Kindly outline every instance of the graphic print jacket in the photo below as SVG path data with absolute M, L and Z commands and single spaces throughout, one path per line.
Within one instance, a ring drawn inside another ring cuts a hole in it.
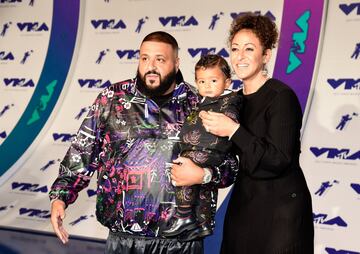
M 64 201 L 67 207 L 77 199 L 79 191 L 87 187 L 93 174 L 97 171 L 97 190 L 96 213 L 99 222 L 114 232 L 120 232 L 131 235 L 155 237 L 161 237 L 161 233 L 174 212 L 175 197 L 174 188 L 171 184 L 170 173 L 171 168 L 167 166 L 176 156 L 173 152 L 173 146 L 179 140 L 178 136 L 185 119 L 198 104 L 198 97 L 187 83 L 183 82 L 176 85 L 172 98 L 160 107 L 153 101 L 140 93 L 136 88 L 136 78 L 111 85 L 100 93 L 96 99 L 60 165 L 59 174 L 52 186 L 49 195 L 51 200 L 58 199 Z M 226 187 L 233 183 L 237 169 L 237 162 L 234 157 L 228 156 L 220 166 L 213 168 L 213 178 L 211 183 L 203 186 L 211 198 L 212 210 L 203 215 L 208 219 L 210 224 L 214 226 L 214 215 L 216 211 L 217 188 Z

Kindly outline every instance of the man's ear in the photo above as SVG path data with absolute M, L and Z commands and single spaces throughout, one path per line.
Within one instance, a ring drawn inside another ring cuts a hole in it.
M 179 57 L 176 57 L 175 64 L 175 68 L 177 73 L 178 72 L 180 63 L 180 61 Z

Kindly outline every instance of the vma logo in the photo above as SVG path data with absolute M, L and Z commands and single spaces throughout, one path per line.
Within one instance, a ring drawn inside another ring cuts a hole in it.
M 48 168 L 56 163 L 56 161 L 59 162 L 62 160 L 58 159 L 56 160 L 51 160 L 47 162 L 44 166 L 40 168 L 40 171 L 46 171 Z
M 339 80 L 333 79 L 328 79 L 327 81 L 328 83 L 334 90 L 337 89 L 341 88 L 345 90 L 360 90 L 360 79 L 353 79 L 348 78 L 344 79 L 337 79 Z
M 102 19 L 98 20 L 91 20 L 91 23 L 93 27 L 97 30 L 115 30 L 126 29 L 126 25 L 123 20 L 107 19 Z
M 8 205 L 10 206 L 0 206 L 0 212 L 2 212 L 8 210 L 9 210 L 10 207 L 10 209 L 15 207 L 12 205 Z
M 222 12 L 221 11 L 218 15 L 217 13 L 212 16 L 212 19 L 210 24 L 208 28 L 210 30 L 214 30 L 215 28 L 216 23 L 217 23 L 220 18 L 220 16 L 222 16 L 225 14 Z
M 121 59 L 134 60 L 139 59 L 139 55 L 140 51 L 138 50 L 127 49 L 125 50 L 117 50 L 116 52 L 117 56 Z
M 80 87 L 85 88 L 101 88 L 101 89 L 109 87 L 111 84 L 110 80 L 103 81 L 102 79 L 78 79 L 78 84 L 79 82 Z
M 339 123 L 336 127 L 336 129 L 342 131 L 344 128 L 353 118 L 358 116 L 358 113 L 354 112 L 351 114 L 347 113 L 349 114 L 342 115 Z
M 26 80 L 28 79 L 22 78 L 4 78 L 4 82 L 5 86 L 9 87 L 35 87 L 35 85 L 32 79 Z
M 168 27 L 166 26 L 175 27 L 183 27 L 198 26 L 199 23 L 198 22 L 194 16 L 189 17 L 183 16 L 170 16 L 166 17 L 159 17 L 159 20 L 163 27 Z
M 8 23 L 4 23 L 1 30 L 0 35 L 0 37 L 5 37 L 5 36 L 7 32 L 10 27 L 10 25 L 13 23 L 11 22 L 6 22 Z
M 49 31 L 49 29 L 45 22 L 41 23 L 37 22 L 25 22 L 23 23 L 19 22 L 18 21 L 17 26 L 21 32 L 45 32 Z
M 75 116 L 76 121 L 77 120 L 81 119 L 84 114 L 90 110 L 91 106 L 87 106 L 89 107 L 84 107 L 80 109 L 79 113 Z
M 21 64 L 25 64 L 30 55 L 34 52 L 33 50 L 29 50 L 25 52 L 20 62 Z
M 352 160 L 356 160 L 360 159 L 360 150 L 355 152 L 350 152 L 350 149 L 345 149 L 329 148 L 323 147 L 325 148 L 311 147 L 310 146 L 310 151 L 317 157 L 324 157 L 328 159 L 333 159 Z
M 337 250 L 334 248 L 326 247 L 325 250 L 328 254 L 360 254 L 360 252 L 351 251 L 347 250 Z
M 360 54 L 360 42 L 355 45 L 355 49 L 352 55 L 351 54 L 351 58 L 358 59 L 358 58 Z
M 218 50 L 215 48 L 189 48 L 188 51 L 191 57 L 193 58 L 199 56 L 201 57 L 202 56 L 209 54 L 216 54 L 221 56 L 225 58 L 228 57 L 229 57 L 229 53 L 227 52 L 225 48 Z
M 21 0 L 0 0 L 0 4 L 7 3 L 20 3 L 23 1 Z
M 328 181 L 322 182 L 320 187 L 315 193 L 315 195 L 322 196 L 325 192 L 326 191 L 330 188 L 333 187 L 334 184 L 338 184 L 340 182 L 336 180 L 332 180 L 334 181 Z
M 327 219 L 328 215 L 326 214 L 314 214 L 313 212 L 313 219 L 314 223 L 319 224 L 335 226 L 334 225 L 341 227 L 347 227 L 347 223 L 339 216 L 329 219 Z
M 2 133 L 0 130 L 0 139 L 4 139 L 8 136 L 7 135 L 6 131 L 2 131 Z
M 245 12 L 234 12 L 230 13 L 230 16 L 234 19 L 238 17 L 240 15 L 249 14 L 247 13 L 252 13 L 256 15 L 261 15 L 261 11 L 257 11 L 251 12 L 252 11 L 249 11 Z M 276 19 L 275 16 L 270 12 L 272 11 L 268 11 L 263 15 L 266 16 L 272 20 L 273 21 L 277 20 Z
M 88 215 L 83 215 L 81 216 L 77 219 L 69 223 L 69 225 L 74 226 L 78 224 L 82 221 L 89 219 L 90 217 L 94 217 L 94 215 L 86 216 Z
M 43 219 L 47 219 L 51 217 L 50 211 L 48 210 L 44 210 L 28 208 L 20 208 L 19 211 L 19 215 L 24 216 L 30 217 L 34 217 Z
M 96 61 L 95 62 L 96 64 L 100 64 L 105 56 L 110 50 L 109 49 L 105 49 L 100 51 Z
M 6 104 L 0 112 L 0 117 L 4 116 L 5 113 L 10 110 L 10 108 L 14 106 L 14 104 L 8 104 L 7 106 Z
M 296 70 L 302 63 L 301 61 L 297 56 L 297 54 L 304 54 L 305 52 L 306 47 L 305 42 L 307 40 L 308 34 L 309 25 L 308 23 L 310 16 L 310 11 L 306 11 L 296 20 L 296 24 L 301 30 L 301 32 L 297 32 L 293 33 L 292 37 L 293 41 L 293 45 L 290 50 L 289 59 L 289 63 L 287 67 L 286 74 L 289 74 Z
M 76 134 L 62 133 L 53 133 L 53 137 L 54 141 L 66 142 L 70 142 L 72 141 L 75 136 L 76 138 Z
M 88 189 L 87 192 L 88 197 L 92 197 L 96 195 L 97 195 L 97 191 L 93 189 Z
M 350 185 L 356 193 L 360 195 L 360 184 L 355 183 L 351 183 Z
M 46 185 L 42 186 L 39 186 L 39 184 L 25 183 L 13 182 L 12 185 L 12 190 L 16 190 L 32 192 L 38 192 L 47 193 L 48 191 L 48 189 Z
M 1 51 L 0 52 L 0 60 L 3 61 L 11 61 L 15 59 L 13 54 L 11 52 Z
M 240 90 L 243 86 L 243 82 L 240 80 L 232 80 L 231 89 L 235 91 Z
M 343 13 L 348 16 L 349 15 L 352 13 L 356 12 L 356 15 L 360 15 L 360 2 L 356 3 L 346 4 L 339 4 L 340 11 L 341 9 Z
M 138 20 L 138 24 L 135 30 L 136 33 L 140 33 L 143 26 L 148 19 L 149 19 L 148 16 L 144 16 L 146 17 L 141 18 Z

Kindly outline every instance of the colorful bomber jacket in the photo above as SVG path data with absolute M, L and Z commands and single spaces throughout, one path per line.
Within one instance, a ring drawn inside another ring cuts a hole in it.
M 160 107 L 152 100 L 141 94 L 136 88 L 136 78 L 114 84 L 101 92 L 96 99 L 60 165 L 59 174 L 52 186 L 49 195 L 51 200 L 58 199 L 64 201 L 67 206 L 75 201 L 78 196 L 78 192 L 87 187 L 93 174 L 97 171 L 97 190 L 96 213 L 98 221 L 112 231 L 138 236 L 161 237 L 161 233 L 174 212 L 175 196 L 174 188 L 171 184 L 169 163 L 177 156 L 173 154 L 173 145 L 179 141 L 178 135 L 186 117 L 198 106 L 198 96 L 192 91 L 191 86 L 184 82 L 177 84 L 170 100 Z M 214 215 L 216 211 L 217 187 L 226 187 L 233 183 L 237 169 L 237 162 L 233 156 L 228 156 L 220 166 L 213 168 L 213 178 L 211 183 L 203 186 L 207 195 L 212 197 L 211 201 L 213 209 L 202 216 L 207 218 L 212 226 L 214 225 Z

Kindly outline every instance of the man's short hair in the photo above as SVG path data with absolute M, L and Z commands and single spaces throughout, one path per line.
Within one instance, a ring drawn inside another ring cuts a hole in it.
M 171 35 L 170 34 L 163 31 L 155 31 L 145 36 L 145 37 L 142 42 L 149 41 L 162 42 L 171 45 L 176 54 L 177 55 L 179 47 L 178 48 L 178 44 L 175 38 Z

